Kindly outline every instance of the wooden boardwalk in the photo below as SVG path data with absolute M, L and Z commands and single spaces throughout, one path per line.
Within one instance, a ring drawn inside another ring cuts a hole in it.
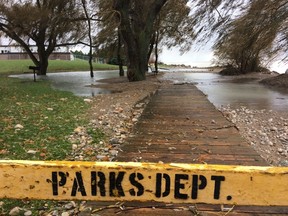
M 118 157 L 118 161 L 126 161 L 157 162 L 161 161 L 165 163 L 175 162 L 184 163 L 201 163 L 214 164 L 237 165 L 268 165 L 245 141 L 240 135 L 238 131 L 232 123 L 226 120 L 218 110 L 210 103 L 202 92 L 192 85 L 175 85 L 171 87 L 159 89 L 157 93 L 151 99 L 134 130 L 134 134 L 129 139 L 127 144 L 122 147 L 123 153 Z
M 266 166 L 268 165 L 257 153 L 240 135 L 236 127 L 230 122 L 207 100 L 206 96 L 193 85 L 172 85 L 160 88 L 153 97 L 145 109 L 141 117 L 132 134 L 127 141 L 121 148 L 124 151 L 117 157 L 117 161 L 128 161 L 151 162 L 169 163 L 173 162 L 184 163 L 198 163 L 233 165 L 247 165 Z M 197 215 L 190 205 L 170 205 L 155 203 L 137 203 L 126 203 L 127 206 L 134 206 L 134 208 L 121 211 L 121 215 Z M 288 214 L 288 207 L 250 207 L 246 206 L 238 207 L 237 205 L 229 215 L 284 215 Z M 197 205 L 197 212 L 205 212 L 199 215 L 225 215 L 225 212 L 221 212 L 221 206 L 203 205 Z M 99 215 L 113 215 L 119 210 L 109 209 L 99 212 Z M 103 206 L 111 205 L 111 203 L 98 203 L 92 205 L 94 209 Z M 150 208 L 153 206 L 163 206 L 164 208 Z

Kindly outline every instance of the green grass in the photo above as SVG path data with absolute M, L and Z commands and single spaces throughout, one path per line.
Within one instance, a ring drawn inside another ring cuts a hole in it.
M 90 107 L 82 98 L 74 96 L 72 93 L 54 90 L 50 86 L 49 82 L 45 81 L 40 81 L 36 82 L 25 80 L 9 78 L 3 75 L 0 79 L 0 160 L 14 159 L 21 160 L 64 160 L 67 158 L 71 158 L 72 144 L 67 140 L 67 136 L 73 133 L 74 129 L 79 126 L 87 125 L 88 121 L 87 112 Z M 33 215 L 38 215 L 40 209 L 44 207 L 50 209 L 55 209 L 59 204 L 58 202 L 42 201 L 15 200 L 3 199 L 0 202 L 4 203 L 0 208 L 0 215 L 7 215 L 12 208 L 17 206 L 23 208 L 33 211 Z M 92 136 L 95 143 L 97 143 L 104 138 L 104 134 L 99 130 L 93 130 L 88 127 L 88 133 Z M 16 124 L 21 124 L 24 129 L 15 129 Z M 28 153 L 29 149 L 35 151 L 35 154 Z
M 7 61 L 0 61 L 0 74 L 5 76 L 0 76 L 0 160 L 64 160 L 71 157 L 72 145 L 66 137 L 73 133 L 76 127 L 88 124 L 87 112 L 90 107 L 82 98 L 74 96 L 72 93 L 54 90 L 50 87 L 50 83 L 46 81 L 41 81 L 35 82 L 27 80 L 9 78 L 5 75 L 30 72 L 28 66 L 34 64 L 29 60 L 11 60 Z M 17 206 L 21 208 L 32 210 L 33 215 L 39 215 L 39 209 L 45 209 L 46 213 L 50 209 L 56 209 L 62 203 L 41 200 L 37 201 L 2 199 L 3 205 L 0 206 L 0 215 L 7 215 L 11 209 Z M 49 62 L 48 72 L 69 71 L 88 71 L 89 67 L 88 62 L 83 60 L 67 61 L 56 60 Z M 88 127 L 88 133 L 93 139 L 94 143 L 97 143 L 104 138 L 104 133 L 99 130 L 94 130 Z M 104 70 L 117 69 L 117 66 L 102 64 L 94 64 L 94 70 Z M 17 124 L 23 125 L 23 129 L 14 129 Z
M 2 77 L 0 80 L 0 91 L 1 95 L 0 102 L 0 152 L 0 158 L 11 159 L 27 159 L 34 160 L 38 159 L 57 160 L 61 160 L 65 159 L 67 152 L 71 150 L 71 145 L 64 137 L 72 133 L 75 127 L 86 123 L 84 114 L 88 107 L 81 98 L 74 96 L 70 93 L 55 90 L 51 89 L 48 82 L 41 81 L 35 82 L 29 81 Z M 15 129 L 16 124 L 21 124 L 24 128 L 19 130 Z M 27 154 L 29 150 L 37 151 L 37 154 Z
M 90 71 L 88 61 L 80 60 L 69 61 L 61 60 L 49 60 L 48 72 L 52 72 L 71 71 Z M 16 74 L 18 73 L 33 72 L 27 68 L 30 66 L 35 64 L 30 60 L 0 60 L 0 74 Z M 96 70 L 105 70 L 118 69 L 118 66 L 106 64 L 93 63 L 93 69 Z

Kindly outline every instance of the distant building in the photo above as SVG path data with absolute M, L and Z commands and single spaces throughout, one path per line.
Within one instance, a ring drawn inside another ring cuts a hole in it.
M 11 60 L 30 59 L 30 58 L 26 51 L 19 45 L 14 45 L 8 44 L 10 45 L 0 45 L 0 60 Z M 69 51 L 69 48 L 67 47 L 57 47 L 55 51 L 50 55 L 49 60 L 72 60 L 72 55 Z M 32 52 L 37 56 L 37 48 L 35 45 L 31 45 L 30 47 Z

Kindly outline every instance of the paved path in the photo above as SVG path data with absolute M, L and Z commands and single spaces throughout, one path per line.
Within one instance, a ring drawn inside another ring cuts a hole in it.
M 240 135 L 236 127 L 230 122 L 208 101 L 206 96 L 193 85 L 168 85 L 170 86 L 160 88 L 151 100 L 145 109 L 140 119 L 127 143 L 122 146 L 123 152 L 117 157 L 117 161 L 161 162 L 168 163 L 172 162 L 189 163 L 201 163 L 214 164 L 237 165 L 253 165 L 266 166 L 268 165 Z M 176 211 L 180 207 L 188 208 L 188 205 L 177 205 L 171 206 L 171 209 L 157 209 L 152 210 L 150 206 L 165 205 L 166 204 L 144 203 L 129 203 L 137 208 L 135 209 L 123 212 L 120 215 L 194 215 L 191 211 Z M 254 215 L 260 211 L 262 216 L 277 212 L 282 213 L 288 210 L 287 208 L 277 208 L 236 207 L 234 212 L 228 215 Z M 199 205 L 196 207 L 201 211 L 206 211 L 205 215 L 223 215 L 226 213 L 215 214 L 221 212 L 221 206 Z M 114 215 L 117 210 L 108 209 L 98 213 L 101 215 Z M 93 209 L 102 205 L 107 207 L 107 203 L 94 204 Z M 139 206 L 148 207 L 139 209 Z

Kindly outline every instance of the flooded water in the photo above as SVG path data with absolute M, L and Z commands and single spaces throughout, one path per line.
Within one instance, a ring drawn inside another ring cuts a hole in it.
M 217 107 L 230 105 L 233 107 L 245 106 L 249 108 L 265 109 L 279 111 L 286 111 L 288 106 L 288 91 L 276 91 L 259 84 L 254 80 L 231 78 L 233 77 L 224 77 L 214 73 L 193 72 L 193 73 L 186 72 L 181 71 L 181 73 L 173 72 L 175 73 L 165 73 L 164 78 L 173 80 L 174 81 L 193 83 L 197 83 L 196 85 L 202 92 L 206 94 L 209 100 Z M 99 88 L 92 88 L 87 86 L 94 84 L 101 79 L 118 77 L 118 71 L 97 71 L 94 78 L 90 78 L 89 72 L 50 73 L 43 77 L 37 77 L 37 79 L 42 79 L 49 80 L 54 88 L 56 89 L 73 92 L 75 95 L 82 96 L 93 96 L 99 94 L 107 94 L 112 92 Z M 14 77 L 29 79 L 34 79 L 32 74 L 15 75 Z
M 119 77 L 118 71 L 96 71 L 93 78 L 90 77 L 90 72 L 72 72 L 66 73 L 68 72 L 58 73 L 48 73 L 47 76 L 37 76 L 37 80 L 47 80 L 51 82 L 52 87 L 59 90 L 68 91 L 78 96 L 86 96 L 90 97 L 99 94 L 108 94 L 112 92 L 104 89 L 98 88 L 88 87 L 92 84 L 96 84 L 101 79 Z M 11 77 L 21 78 L 26 79 L 33 79 L 33 74 L 24 74 L 22 75 L 16 75 Z
M 287 111 L 288 105 L 288 91 L 282 90 L 284 91 L 274 90 L 269 88 L 258 83 L 258 81 L 251 79 L 241 79 L 233 77 L 223 77 L 218 74 L 214 73 L 204 73 L 183 73 L 179 74 L 175 73 L 166 73 L 165 78 L 182 82 L 189 82 L 196 83 L 196 86 L 205 94 L 206 94 L 210 102 L 211 102 L 217 107 L 225 106 L 229 105 L 232 107 L 236 107 L 245 106 L 249 108 L 264 109 L 278 111 Z

